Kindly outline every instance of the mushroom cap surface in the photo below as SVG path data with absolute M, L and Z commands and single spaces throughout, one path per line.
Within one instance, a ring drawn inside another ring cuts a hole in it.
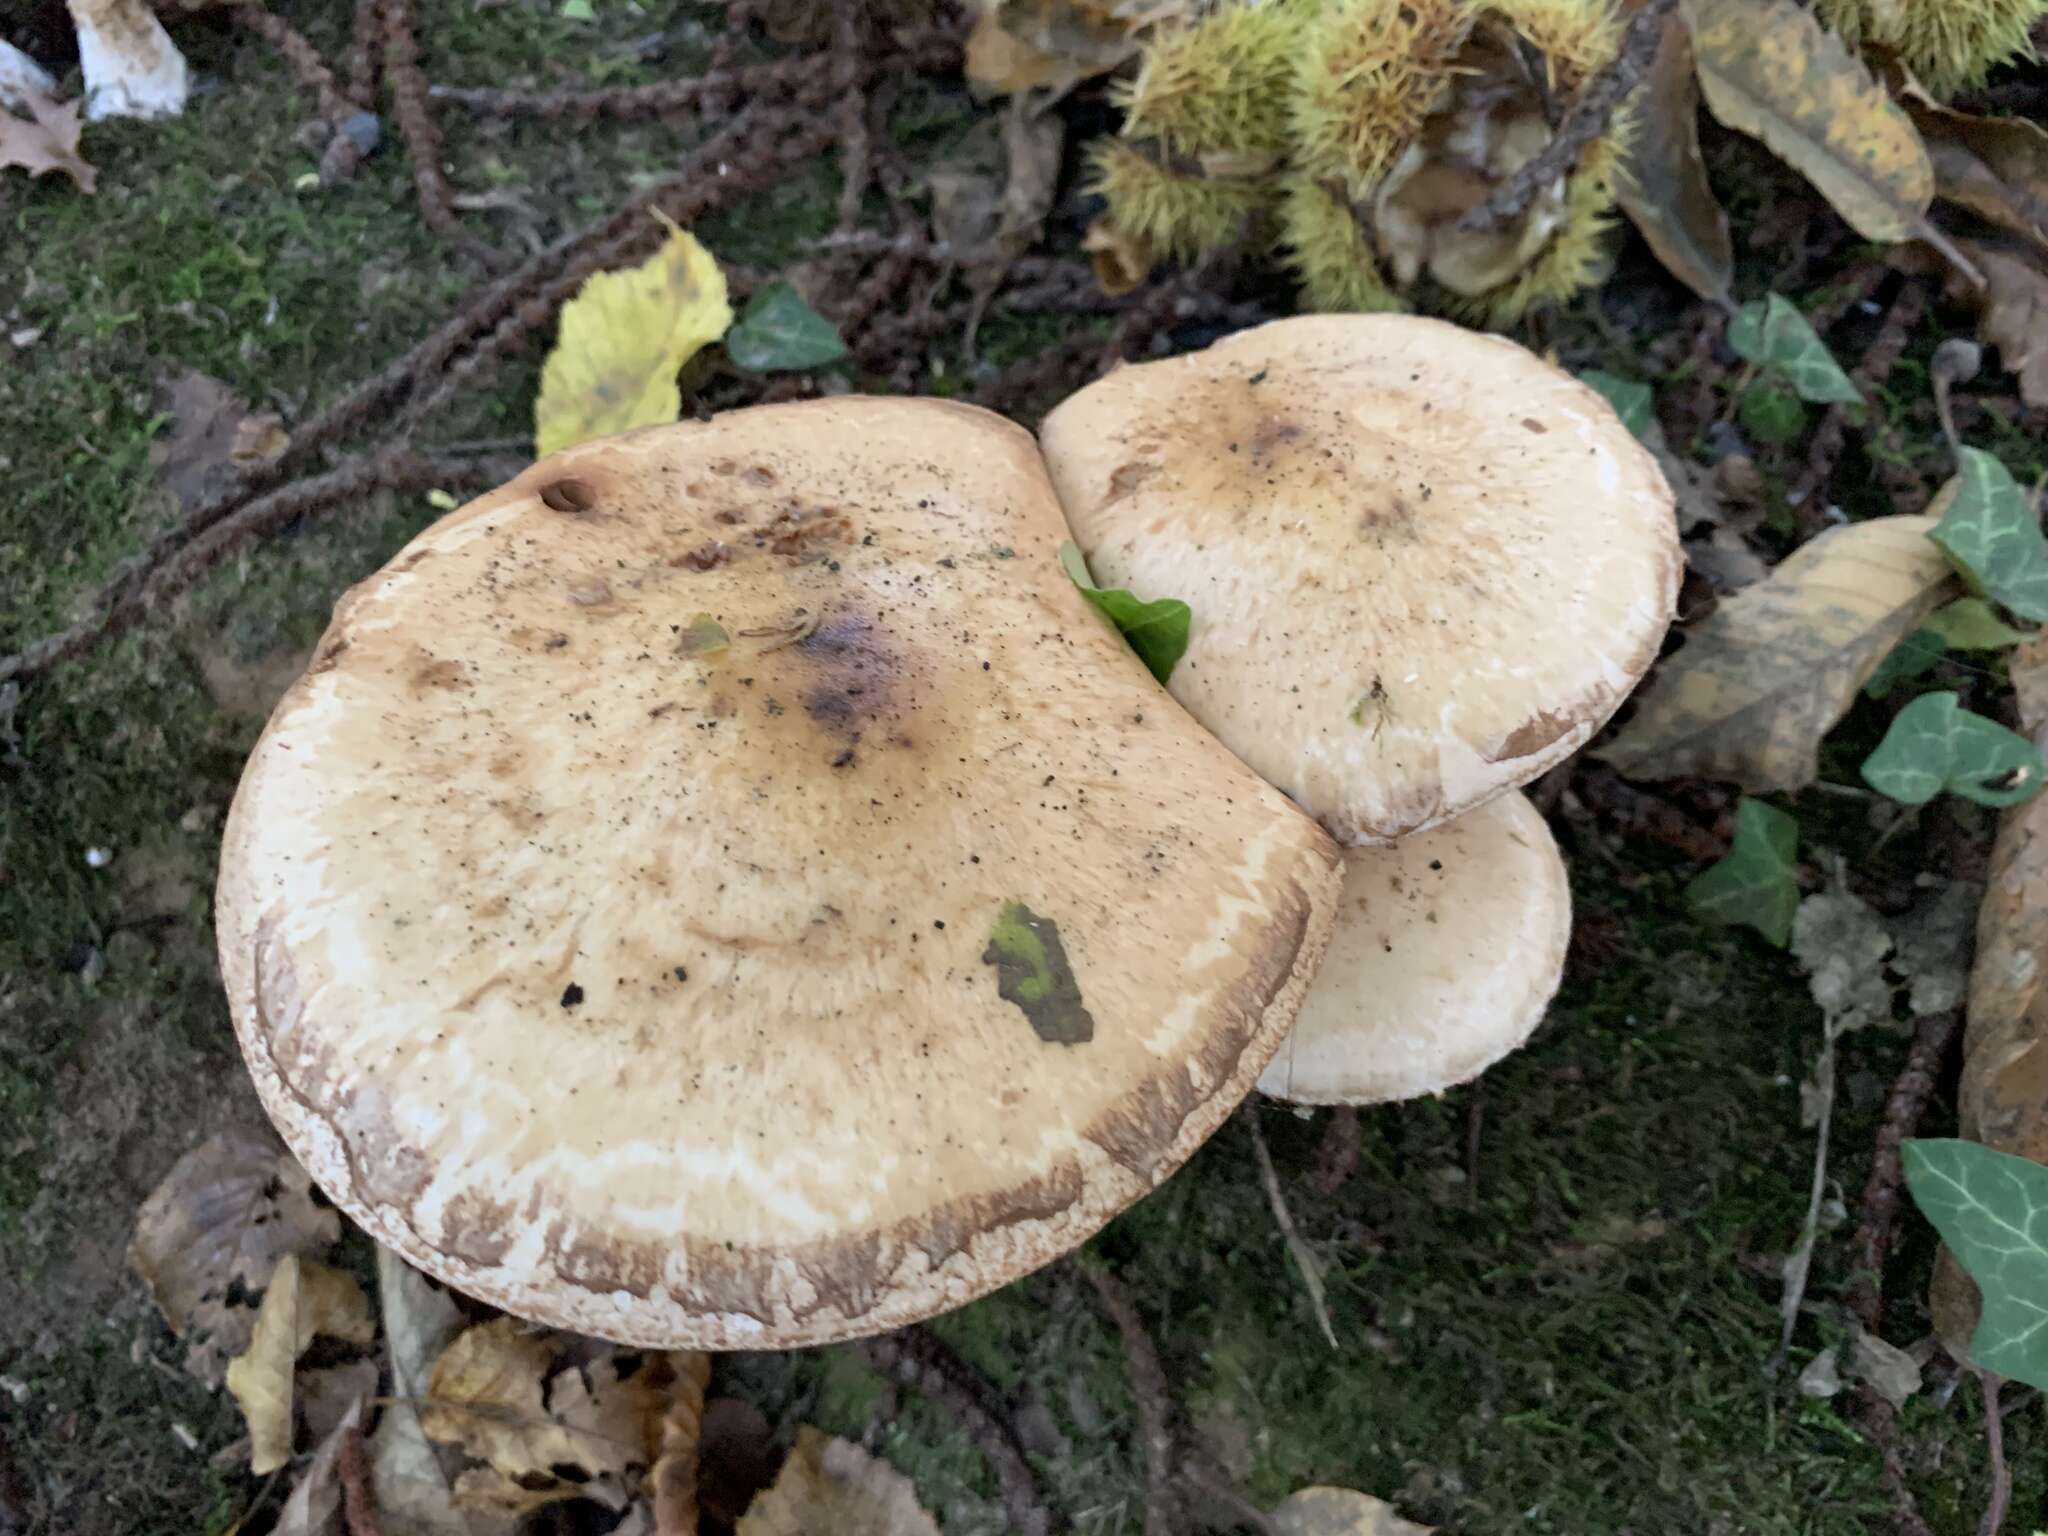
M 784 1348 L 892 1328 L 971 1299 L 1071 1248 L 1170 1173 L 1231 1111 L 1282 1039 L 1326 942 L 1342 873 L 1330 839 L 1177 708 L 1059 568 L 1063 522 L 1031 436 L 994 415 L 946 402 L 839 398 L 656 428 L 563 451 L 434 525 L 342 600 L 306 674 L 283 699 L 251 757 L 226 826 L 218 905 L 222 968 L 243 1049 L 268 1110 L 309 1172 L 352 1218 L 414 1265 L 513 1314 L 645 1346 Z
M 1546 822 L 1524 795 L 1510 792 L 1448 823 L 1389 846 L 1346 849 L 1344 885 L 1337 923 L 1324 961 L 1291 1033 L 1258 1082 L 1261 1093 L 1299 1103 L 1366 1105 L 1431 1095 L 1472 1079 L 1523 1044 L 1541 1020 L 1561 981 L 1571 926 L 1570 892 L 1563 860 Z
M 1649 667 L 1672 616 L 1682 567 L 1671 494 L 1658 465 L 1597 393 L 1512 342 L 1423 317 L 1313 314 L 1242 331 L 1198 353 L 1122 368 L 1060 403 L 1040 429 L 1047 464 L 1096 581 L 1150 598 L 1177 597 L 1192 605 L 1191 642 L 1168 687 L 1198 720 L 1347 844 L 1387 842 L 1448 819 L 1538 775 L 1588 741 Z

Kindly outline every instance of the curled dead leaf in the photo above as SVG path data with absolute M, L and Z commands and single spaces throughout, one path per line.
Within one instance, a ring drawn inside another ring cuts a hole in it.
M 1120 297 L 1133 291 L 1145 281 L 1156 261 L 1155 255 L 1138 239 L 1117 227 L 1105 216 L 1090 224 L 1081 246 L 1088 254 L 1098 283 L 1107 296 Z
M 1272 1511 L 1271 1521 L 1279 1536 L 1430 1536 L 1437 1528 L 1416 1524 L 1401 1517 L 1390 1504 L 1368 1495 L 1339 1487 L 1311 1487 L 1296 1491 Z
M 758 1495 L 736 1527 L 735 1536 L 814 1536 L 827 1531 L 833 1536 L 939 1536 L 939 1526 L 918 1503 L 914 1487 L 902 1473 L 849 1442 L 828 1437 L 811 1426 L 803 1426 L 775 1484 Z
M 965 72 L 968 80 L 990 94 L 1003 95 L 1042 89 L 1060 97 L 1084 81 L 1111 72 L 1136 53 L 1144 27 L 1188 11 L 1188 0 L 982 0 L 981 11 L 966 45 Z
M 2048 254 L 2003 242 L 1959 240 L 1957 244 L 1982 272 L 1984 281 L 1981 291 L 1957 284 L 1979 309 L 1979 334 L 1982 342 L 1997 349 L 2002 367 L 2014 376 L 2022 399 L 2030 406 L 2048 408 Z
M 251 1437 L 251 1470 L 260 1477 L 288 1462 L 293 1441 L 296 1361 L 316 1336 L 327 1336 L 366 1346 L 376 1338 L 365 1294 L 352 1276 L 291 1253 L 279 1261 L 266 1289 L 248 1348 L 229 1363 L 225 1383 L 242 1410 Z
M 2027 118 L 1975 116 L 1937 104 L 1909 80 L 1902 86 L 1901 101 L 1923 136 L 1934 171 L 1937 195 L 2048 249 L 2048 130 Z
M 1691 38 L 1684 19 L 1675 13 L 1666 17 L 1653 63 L 1635 97 L 1636 129 L 1616 192 L 1617 200 L 1665 268 L 1703 298 L 1732 308 L 1733 252 L 1728 218 L 1709 185 L 1699 142 L 1700 91 Z
M 1957 1092 L 1960 1134 L 2003 1152 L 2048 1164 L 2048 797 L 2039 797 L 2006 810 L 2000 818 L 1977 922 L 1977 950 L 1969 978 L 1962 1073 Z M 1938 1333 L 1957 1360 L 1966 1360 L 1981 1308 L 1974 1283 L 1944 1248 L 1929 1295 Z M 2010 671 L 2020 708 L 2020 730 L 2038 745 L 2048 743 L 2048 636 L 2037 633 L 2011 652 Z
M 340 1238 L 340 1219 L 332 1208 L 315 1203 L 310 1178 L 271 1135 L 232 1131 L 212 1138 L 180 1159 L 142 1205 L 127 1256 L 171 1329 L 186 1344 L 186 1369 L 208 1384 L 220 1385 L 229 1358 L 247 1348 L 258 1314 L 252 1297 L 269 1285 L 275 1265 L 286 1255 L 318 1256 Z
M 1815 778 L 1819 743 L 1885 655 L 1952 591 L 1952 574 L 1939 549 L 1926 537 L 1938 518 L 1893 516 L 1831 529 L 1795 551 L 1766 580 L 1723 600 L 1709 617 L 1689 632 L 1684 649 L 1662 663 L 1636 714 L 1614 740 L 1594 755 L 1628 776 L 1651 779 L 1696 776 L 1730 781 L 1753 793 L 1796 790 Z
M 374 1387 L 374 1370 L 372 1386 L 349 1402 L 343 1415 L 319 1440 L 313 1459 L 292 1489 L 273 1529 L 272 1536 L 343 1536 L 343 1496 L 340 1465 L 347 1435 L 361 1433 L 361 1423 Z

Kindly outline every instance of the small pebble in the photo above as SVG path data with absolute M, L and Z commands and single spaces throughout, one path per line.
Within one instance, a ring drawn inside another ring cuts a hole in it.
M 84 855 L 85 862 L 89 868 L 98 869 L 106 867 L 112 861 L 112 853 L 108 848 L 95 846 L 87 849 Z

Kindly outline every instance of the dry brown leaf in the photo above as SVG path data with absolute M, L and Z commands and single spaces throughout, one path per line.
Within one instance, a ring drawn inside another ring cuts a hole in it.
M 658 1454 L 650 1475 L 656 1536 L 696 1536 L 698 1524 L 699 1451 L 711 1364 L 709 1354 L 678 1352 L 668 1357 L 674 1376 L 659 1431 Z
M 1312 1487 L 1297 1491 L 1273 1510 L 1271 1519 L 1278 1536 L 1430 1536 L 1437 1528 L 1416 1524 L 1401 1517 L 1391 1505 L 1369 1495 L 1337 1487 Z
M 736 1527 L 735 1536 L 940 1536 L 937 1522 L 919 1505 L 912 1482 L 888 1463 L 873 1457 L 851 1442 L 828 1437 L 808 1424 L 799 1429 L 795 1444 L 774 1484 L 756 1498 Z
M 1937 196 L 1972 211 L 1992 223 L 2048 248 L 2048 129 L 2022 117 L 1979 117 L 1933 103 L 1916 85 L 1906 85 L 1901 101 L 1922 133 L 1935 175 Z
M 376 1395 L 380 1371 L 375 1360 L 361 1359 L 337 1365 L 301 1371 L 296 1382 L 298 1409 L 309 1440 L 316 1445 L 324 1443 L 358 1400 Z
M 91 194 L 95 186 L 97 170 L 84 160 L 79 150 L 81 100 L 60 104 L 27 81 L 17 81 L 16 86 L 27 103 L 29 115 L 26 119 L 0 108 L 0 169 L 20 167 L 37 177 L 56 170 L 69 176 L 81 192 Z
M 248 1349 L 228 1363 L 225 1383 L 242 1410 L 251 1437 L 251 1471 L 260 1477 L 284 1465 L 289 1459 L 293 1440 L 296 1360 L 317 1335 L 367 1345 L 375 1339 L 375 1330 L 363 1292 L 352 1276 L 291 1253 L 279 1261 L 266 1289 Z
M 561 1340 L 510 1317 L 464 1329 L 446 1348 L 434 1367 L 419 1421 L 428 1438 L 454 1444 L 513 1480 L 552 1476 L 556 1467 L 576 1467 L 593 1478 L 651 1464 L 659 1441 L 661 1417 L 667 1405 L 665 1372 L 655 1368 L 656 1357 L 622 1380 L 616 1358 L 608 1354 L 555 1371 Z
M 1039 110 L 1036 103 L 1020 95 L 1004 118 L 1002 130 L 1006 172 L 997 237 L 1013 249 L 1025 249 L 1037 241 L 1054 204 L 1065 141 L 1064 121 L 1054 112 Z
M 1969 981 L 1962 1072 L 1958 1090 L 1960 1134 L 2003 1152 L 2048 1164 L 2048 796 L 2005 810 L 2000 819 L 1978 915 L 1976 954 Z M 1929 1296 L 1938 1333 L 1957 1360 L 1964 1360 L 1978 1321 L 1979 1299 L 1974 1284 L 1944 1247 Z M 2020 730 L 2038 745 L 2048 743 L 2048 635 L 2037 633 L 2010 653 L 2010 673 L 2019 702 Z
M 236 424 L 228 455 L 230 462 L 245 470 L 269 465 L 281 458 L 289 446 L 290 440 L 279 415 L 272 411 L 245 417 Z
M 981 12 L 966 44 L 965 72 L 970 82 L 997 96 L 1046 88 L 1056 99 L 1081 82 L 1112 71 L 1136 53 L 1145 27 L 1188 13 L 1191 0 L 982 0 Z
M 1953 590 L 1950 568 L 1927 534 L 1938 518 L 1893 516 L 1831 529 L 1794 552 L 1766 580 L 1726 599 L 1688 635 L 1684 648 L 1663 663 L 1634 717 L 1612 742 L 1595 754 L 1627 776 L 1650 779 L 1695 776 L 1734 782 L 1753 793 L 1796 790 L 1815 778 L 1819 742 L 1847 709 L 1880 660 Z
M 219 1386 L 229 1358 L 247 1348 L 257 1315 L 254 1303 L 238 1299 L 264 1290 L 279 1259 L 288 1254 L 320 1256 L 340 1237 L 340 1221 L 334 1210 L 314 1204 L 309 1177 L 272 1136 L 232 1131 L 214 1137 L 180 1159 L 141 1207 L 127 1256 L 171 1328 L 186 1344 L 186 1368 L 201 1380 Z
M 392 1404 L 381 1416 L 370 1446 L 374 1496 L 379 1509 L 395 1528 L 420 1536 L 510 1536 L 517 1522 L 507 1514 L 458 1506 L 455 1487 L 464 1459 L 455 1447 L 436 1447 L 419 1429 L 418 1406 L 425 1398 L 434 1363 L 463 1326 L 462 1314 L 450 1294 L 387 1249 L 378 1249 L 379 1307 L 389 1356 Z
M 1709 185 L 1698 138 L 1700 93 L 1691 39 L 1684 18 L 1674 13 L 1666 18 L 1654 61 L 1636 98 L 1636 129 L 1624 173 L 1617 184 L 1617 200 L 1663 265 L 1700 296 L 1732 308 L 1733 253 L 1728 218 Z
M 361 1419 L 368 1404 L 368 1390 L 349 1403 L 344 1414 L 320 1440 L 313 1459 L 294 1486 L 274 1526 L 271 1536 L 344 1536 L 343 1498 L 339 1465 L 346 1434 L 360 1431 Z
M 1722 124 L 1760 139 L 1814 186 L 1857 232 L 1870 239 L 1895 242 L 1930 232 L 1925 216 L 1934 193 L 1933 168 L 1913 122 L 1839 36 L 1827 30 L 1795 0 L 1681 0 L 1697 51 L 1699 77 L 1709 109 Z
M 1957 243 L 1982 272 L 1986 283 L 1980 292 L 1958 282 L 1959 292 L 1979 306 L 1979 336 L 1983 342 L 1998 349 L 2001 366 L 2015 376 L 2021 397 L 2029 406 L 2048 408 L 2048 256 L 2013 245 L 1995 245 L 1987 241 L 1962 240 Z

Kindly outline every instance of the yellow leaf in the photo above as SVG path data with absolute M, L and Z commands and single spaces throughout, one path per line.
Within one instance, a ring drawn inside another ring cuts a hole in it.
M 1279 1536 L 1430 1536 L 1437 1528 L 1420 1525 L 1403 1519 L 1384 1501 L 1355 1491 L 1334 1487 L 1311 1487 L 1297 1491 L 1275 1508 L 1270 1521 Z
M 533 1332 L 516 1319 L 502 1318 L 466 1329 L 452 1340 L 435 1364 L 420 1413 L 421 1430 L 431 1439 L 455 1443 L 510 1479 L 553 1476 L 555 1467 L 575 1467 L 592 1477 L 651 1465 L 658 1444 L 667 1375 L 649 1363 L 622 1381 L 615 1360 L 608 1356 L 550 1373 L 559 1342 L 552 1335 Z
M 563 309 L 556 344 L 545 365 L 536 406 L 536 453 L 542 456 L 590 439 L 675 420 L 680 410 L 679 369 L 704 346 L 722 337 L 733 320 L 723 273 L 710 253 L 691 235 L 671 224 L 669 238 L 654 256 L 638 267 L 593 275 Z
M 1950 569 L 1940 550 L 1926 537 L 1938 516 L 1892 516 L 1832 529 L 1796 550 L 1765 580 L 1722 602 L 1712 615 L 1688 633 L 1685 647 L 1664 663 L 1631 722 L 1597 756 L 1627 776 L 1651 779 L 1697 776 L 1734 782 L 1752 793 L 1795 790 L 1812 781 L 1817 771 L 1817 746 L 1885 655 L 1951 592 Z
M 1844 42 L 1793 0 L 1682 0 L 1693 34 L 1701 83 L 1709 108 L 1722 124 L 1758 138 L 1807 179 L 1858 233 L 1872 240 L 1896 241 L 1927 232 L 1926 214 L 1935 189 L 1929 156 L 1913 123 Z
M 735 1536 L 864 1536 L 939 1536 L 939 1526 L 919 1505 L 911 1482 L 886 1462 L 869 1456 L 848 1441 L 829 1438 L 812 1426 L 803 1426 L 774 1484 L 755 1497 L 736 1528 Z
M 296 1360 L 317 1334 L 366 1345 L 374 1340 L 375 1330 L 363 1292 L 352 1276 L 290 1253 L 279 1260 L 264 1294 L 248 1349 L 228 1363 L 225 1383 L 240 1405 L 251 1435 L 251 1471 L 260 1476 L 276 1470 L 289 1460 L 293 1435 L 294 1376 Z

